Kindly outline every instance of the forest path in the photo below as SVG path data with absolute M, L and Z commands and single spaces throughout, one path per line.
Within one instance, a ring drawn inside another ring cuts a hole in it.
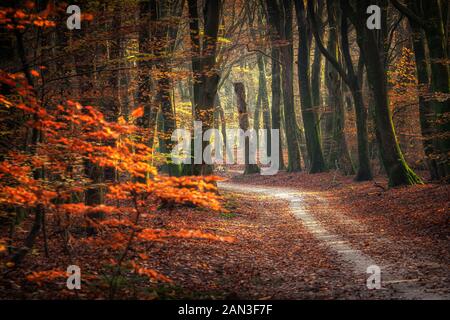
M 361 284 L 358 289 L 369 291 L 366 286 L 367 279 L 370 275 L 366 269 L 371 266 L 378 266 L 381 270 L 382 288 L 379 290 L 371 290 L 373 297 L 389 296 L 395 299 L 431 299 L 435 300 L 450 299 L 450 295 L 441 292 L 445 284 L 432 284 L 431 288 L 426 288 L 418 282 L 418 279 L 411 279 L 404 267 L 415 263 L 407 261 L 391 261 L 384 259 L 383 251 L 375 257 L 368 254 L 356 244 L 348 240 L 349 236 L 356 234 L 383 244 L 383 250 L 388 251 L 393 243 L 391 239 L 373 233 L 368 227 L 335 212 L 336 219 L 335 223 L 349 225 L 348 231 L 353 233 L 349 234 L 333 231 L 332 226 L 317 215 L 317 211 L 312 208 L 315 204 L 323 205 L 324 200 L 317 196 L 297 189 L 245 184 L 247 183 L 221 182 L 219 186 L 219 190 L 244 194 L 259 195 L 287 202 L 292 215 L 300 221 L 306 230 L 310 233 L 322 244 L 338 258 L 333 262 L 339 264 L 339 268 L 353 274 L 357 282 Z M 411 257 L 416 260 L 421 258 L 413 253 Z M 333 283 L 334 279 L 327 279 L 324 281 Z M 374 292 L 379 292 L 380 296 Z

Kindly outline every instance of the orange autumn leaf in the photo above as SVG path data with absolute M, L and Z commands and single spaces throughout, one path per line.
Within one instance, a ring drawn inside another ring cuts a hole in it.
M 63 278 L 67 276 L 66 272 L 65 271 L 57 270 L 45 270 L 47 271 L 43 271 L 31 272 L 33 273 L 27 275 L 26 278 L 28 281 L 37 283 L 40 286 L 44 282 L 51 282 L 56 279 L 59 278 Z
M 131 113 L 132 117 L 137 118 L 142 117 L 144 114 L 144 110 L 142 106 L 140 106 Z
M 0 239 L 0 252 L 6 251 L 7 250 L 6 241 L 2 239 Z
M 143 253 L 139 253 L 138 255 L 141 259 L 145 260 L 149 259 L 149 256 L 147 254 Z
M 34 8 L 35 6 L 35 5 L 34 1 L 29 0 L 25 1 L 24 6 L 24 7 L 30 10 Z
M 17 10 L 15 13 L 14 17 L 18 19 L 24 19 L 27 15 L 26 13 L 21 10 Z
M 138 236 L 140 239 L 150 241 L 160 241 L 165 238 L 184 238 L 201 239 L 217 241 L 233 243 L 235 240 L 233 237 L 227 236 L 220 236 L 208 233 L 203 232 L 199 230 L 187 230 L 183 229 L 176 231 L 170 231 L 159 229 L 147 229 L 142 230 Z
M 81 19 L 87 21 L 92 21 L 94 19 L 94 15 L 90 13 L 84 13 L 81 15 Z
M 150 269 L 141 267 L 134 262 L 132 260 L 131 265 L 134 269 L 135 272 L 141 275 L 144 275 L 148 277 L 153 280 L 161 281 L 171 283 L 173 283 L 173 281 L 164 275 L 153 269 Z
M 167 277 L 160 273 L 152 269 L 139 268 L 137 271 L 138 274 L 144 275 L 152 279 L 165 282 L 172 283 L 173 281 Z
M 39 72 L 35 70 L 31 70 L 30 73 L 31 75 L 35 77 L 39 77 L 40 76 Z

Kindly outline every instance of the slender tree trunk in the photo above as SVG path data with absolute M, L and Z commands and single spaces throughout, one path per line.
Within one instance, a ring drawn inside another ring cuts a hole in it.
M 305 133 L 306 142 L 310 164 L 310 173 L 316 173 L 326 171 L 326 166 L 324 160 L 320 142 L 318 129 L 316 125 L 317 121 L 313 108 L 310 80 L 309 61 L 309 51 L 308 40 L 307 23 L 305 9 L 303 1 L 299 0 L 295 0 L 295 5 L 297 17 L 297 22 L 299 33 L 298 66 L 299 88 L 300 90 L 302 115 Z
M 425 41 L 422 29 L 415 24 L 414 22 L 410 21 L 413 34 L 413 48 L 415 56 L 416 68 L 419 90 L 419 111 L 421 130 L 423 138 L 424 154 L 425 152 L 427 166 L 430 172 L 431 179 L 433 180 L 438 179 L 439 175 L 437 169 L 437 164 L 435 159 L 433 159 L 434 149 L 432 141 L 433 127 L 431 123 L 433 119 L 433 110 L 430 102 L 424 95 L 424 91 L 428 92 L 429 88 L 429 67 L 426 55 L 425 46 Z
M 348 149 L 344 131 L 345 127 L 345 116 L 343 96 L 341 79 L 339 77 L 338 73 L 333 69 L 327 76 L 327 86 L 329 94 L 328 103 L 332 111 L 332 131 L 329 156 L 328 161 L 330 169 L 336 164 L 342 173 L 346 175 L 350 175 L 354 174 L 354 171 Z M 336 52 L 336 46 L 333 51 Z
M 359 166 L 355 178 L 356 181 L 361 181 L 372 180 L 372 171 L 371 171 L 368 147 L 367 114 L 367 109 L 364 103 L 361 86 L 363 77 L 363 74 L 357 76 L 354 70 L 353 63 L 351 58 L 348 37 L 347 16 L 345 13 L 341 18 L 341 33 L 342 49 L 348 72 L 348 85 L 352 95 L 355 107 L 356 122 L 357 128 L 358 156 L 358 160 Z M 362 53 L 360 53 L 358 64 L 358 73 L 363 71 L 363 62 Z
M 220 101 L 219 99 L 217 107 L 219 116 L 220 116 L 221 130 L 223 145 L 222 155 L 223 155 L 225 161 L 227 155 L 226 154 L 226 145 L 227 141 L 226 130 L 226 121 L 224 109 L 221 104 Z
M 286 140 L 288 152 L 288 165 L 287 170 L 290 172 L 301 171 L 301 166 L 300 155 L 298 141 L 296 131 L 297 126 L 294 106 L 293 85 L 293 55 L 292 32 L 292 2 L 289 0 L 283 0 L 278 3 L 268 0 L 266 1 L 268 12 L 267 16 L 271 29 L 271 36 L 273 47 L 282 40 L 283 44 L 279 46 L 280 53 L 279 58 L 281 68 L 281 81 L 283 100 L 284 122 L 284 126 L 286 133 Z
M 107 111 L 105 114 L 107 120 L 110 121 L 117 122 L 118 119 L 122 112 L 121 103 L 120 85 L 121 81 L 119 68 L 121 67 L 122 61 L 123 38 L 120 32 L 116 32 L 121 29 L 122 19 L 121 14 L 122 8 L 122 4 L 116 3 L 113 10 L 113 16 L 109 32 L 112 32 L 112 40 L 108 43 L 109 47 L 109 59 L 112 70 L 108 80 L 109 87 L 111 90 L 111 95 L 107 101 Z M 114 181 L 116 174 L 115 169 L 111 167 L 104 168 L 104 177 L 105 181 Z M 111 146 L 115 146 L 115 140 L 107 141 L 107 145 Z
M 267 133 L 267 137 L 265 143 L 267 149 L 267 153 L 270 157 L 271 153 L 270 109 L 269 105 L 268 96 L 266 75 L 264 55 L 259 51 L 256 55 L 258 70 L 259 77 L 258 78 L 258 93 L 257 102 L 254 115 L 254 128 L 257 132 L 261 127 L 260 122 L 260 118 L 261 112 L 263 119 L 263 128 L 268 129 Z M 257 19 L 258 30 L 262 30 L 262 20 L 261 15 L 257 14 L 257 18 L 252 14 L 252 10 L 250 6 L 250 1 L 245 3 L 248 17 L 249 29 L 251 38 L 255 43 L 257 40 L 257 31 L 254 27 L 254 20 Z M 262 33 L 260 36 L 264 36 Z M 259 135 L 258 138 L 259 141 Z
M 313 61 L 311 68 L 311 87 L 312 97 L 313 111 L 317 117 L 318 112 L 321 106 L 321 95 L 320 88 L 321 90 L 322 70 L 322 55 L 318 47 L 317 41 L 316 39 L 315 45 Z M 324 32 L 324 28 L 323 23 L 321 18 L 323 13 L 324 5 L 323 0 L 317 0 L 319 22 L 317 23 L 318 31 L 322 39 Z M 317 124 L 320 133 L 320 123 Z
M 249 128 L 249 120 L 246 102 L 245 99 L 245 86 L 241 83 L 235 83 L 234 87 L 237 99 L 237 106 L 239 117 L 239 125 L 243 132 L 246 132 Z M 260 173 L 260 169 L 256 163 L 250 163 L 252 159 L 256 160 L 256 155 L 250 155 L 250 139 L 246 134 L 245 139 L 245 169 L 244 174 L 249 174 Z
M 267 140 L 265 144 L 267 149 L 267 154 L 271 156 L 271 134 L 270 127 L 271 129 L 270 118 L 270 110 L 268 98 L 267 85 L 265 70 L 265 65 L 263 56 L 260 53 L 257 57 L 258 68 L 259 74 L 259 92 L 258 94 L 260 98 L 261 107 L 263 122 L 263 128 L 267 130 Z
M 147 1 L 140 1 L 139 6 L 139 23 L 138 40 L 139 54 L 142 56 L 138 62 L 138 77 L 137 100 L 137 105 L 144 107 L 144 114 L 142 118 L 138 119 L 137 124 L 142 127 L 148 129 L 148 136 L 146 140 L 149 146 L 153 147 L 156 124 L 156 118 L 158 111 L 157 105 L 152 103 L 153 89 L 151 74 L 150 75 L 152 63 L 148 58 L 151 52 L 150 30 L 154 28 L 153 24 L 156 19 L 156 5 L 154 0 Z
M 288 155 L 288 172 L 294 172 L 302 170 L 300 166 L 301 162 L 298 142 L 296 132 L 296 114 L 294 106 L 293 70 L 293 54 L 292 31 L 292 3 L 288 0 L 284 0 L 284 7 L 285 14 L 284 27 L 285 31 L 284 35 L 289 44 L 280 47 L 282 66 L 282 88 L 284 105 L 285 123 L 285 127 L 287 139 Z
M 214 100 L 216 95 L 220 77 L 215 68 L 216 53 L 220 14 L 222 4 L 220 0 L 211 0 L 206 2 L 204 10 L 204 33 L 202 51 L 202 62 L 201 60 L 202 73 L 200 78 L 201 90 L 199 93 L 199 100 L 195 110 L 195 119 L 202 122 L 204 132 L 213 127 Z M 202 158 L 202 164 L 195 169 L 195 174 L 208 175 L 212 173 L 212 166 L 205 163 Z M 210 144 L 206 141 L 202 142 L 202 152 Z
M 271 69 L 272 77 L 271 89 L 272 93 L 272 107 L 271 111 L 272 121 L 272 129 L 278 129 L 280 132 L 278 145 L 279 149 L 280 165 L 280 169 L 285 169 L 282 143 L 282 139 L 281 116 L 281 106 L 280 108 L 281 100 L 281 86 L 280 71 L 281 69 L 279 61 L 280 54 L 278 49 L 272 42 L 272 71 Z
M 256 101 L 254 113 L 253 122 L 253 128 L 257 133 L 260 128 L 261 112 L 261 87 L 259 84 L 258 86 L 257 101 Z
M 341 172 L 347 175 L 354 174 L 354 170 L 347 144 L 345 133 L 345 118 L 344 97 L 342 85 L 342 80 L 339 74 L 331 64 L 330 62 L 326 62 L 326 81 L 328 92 L 328 104 L 332 114 L 326 118 L 331 118 L 331 126 L 332 132 L 328 132 L 327 136 L 329 140 L 328 163 L 329 167 L 333 167 L 336 161 Z M 328 21 L 329 29 L 327 49 L 336 61 L 340 61 L 337 40 L 338 30 L 337 17 L 336 2 L 332 0 L 327 0 Z M 316 39 L 316 46 L 320 46 L 319 45 Z
M 172 91 L 173 83 L 169 76 L 171 70 L 169 58 L 175 49 L 178 30 L 178 24 L 172 25 L 167 26 L 161 25 L 156 26 L 155 38 L 159 45 L 155 52 L 158 61 L 157 65 L 159 72 L 163 75 L 157 82 L 157 95 L 156 100 L 160 105 L 162 121 L 162 132 L 163 136 L 160 140 L 161 144 L 160 146 L 161 152 L 166 155 L 167 163 L 163 165 L 162 169 L 170 175 L 175 176 L 180 174 L 179 170 L 179 166 L 170 162 L 170 154 L 173 144 L 171 137 L 176 127 L 175 107 L 172 102 Z M 159 4 L 157 22 L 161 21 L 166 18 L 180 17 L 182 10 L 181 1 L 162 3 Z
M 426 38 L 429 50 L 431 70 L 431 89 L 434 94 L 439 94 L 450 95 L 450 76 L 447 52 L 447 46 L 441 8 L 438 0 L 429 0 L 424 6 L 425 19 L 428 21 L 429 27 L 425 29 Z M 449 159 L 450 145 L 450 138 L 448 133 L 450 130 L 450 122 L 447 117 L 450 111 L 450 98 L 447 98 L 442 101 L 438 98 L 433 98 L 431 104 L 435 112 L 437 133 L 433 140 L 435 151 L 435 156 L 439 178 L 449 180 L 450 182 L 450 163 Z

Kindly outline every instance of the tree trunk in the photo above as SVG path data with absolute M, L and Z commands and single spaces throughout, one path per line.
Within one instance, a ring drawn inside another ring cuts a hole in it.
M 350 55 L 348 39 L 347 22 L 347 15 L 342 11 L 341 26 L 341 45 L 347 68 L 347 73 L 334 56 L 324 47 L 322 41 L 317 41 L 318 46 L 329 62 L 333 66 L 350 89 L 354 99 L 356 117 L 357 121 L 358 152 L 359 168 L 355 180 L 358 181 L 371 180 L 372 176 L 369 163 L 368 150 L 367 127 L 366 122 L 367 116 L 367 112 L 364 106 L 363 99 L 358 79 L 355 73 Z M 308 9 L 313 27 L 312 29 L 316 39 L 321 39 L 315 27 L 315 16 L 313 2 L 309 2 Z M 333 20 L 333 15 L 331 17 Z
M 220 77 L 215 68 L 216 53 L 220 14 L 222 4 L 220 0 L 215 0 L 207 1 L 203 10 L 204 20 L 204 34 L 201 49 L 200 46 L 200 31 L 198 17 L 197 0 L 188 0 L 190 23 L 191 45 L 193 53 L 192 62 L 192 66 L 194 78 L 194 120 L 202 122 L 202 130 L 204 132 L 213 127 L 214 109 L 214 101 L 217 91 Z M 211 174 L 213 170 L 212 166 L 205 163 L 202 156 L 202 163 L 193 166 L 192 174 L 199 175 L 207 175 Z M 208 141 L 202 141 L 202 153 L 208 145 Z
M 433 110 L 430 102 L 424 95 L 423 90 L 429 91 L 429 67 L 426 55 L 424 34 L 421 28 L 411 20 L 410 24 L 413 34 L 412 40 L 415 57 L 419 94 L 419 111 L 421 130 L 423 141 L 424 151 L 426 158 L 426 163 L 429 170 L 431 179 L 433 180 L 438 179 L 439 175 L 438 173 L 436 160 L 433 159 L 434 151 L 432 140 L 432 135 L 434 130 L 431 122 L 433 118 Z
M 408 0 L 406 7 L 396 0 L 391 0 L 392 4 L 401 12 L 406 15 L 411 23 L 421 27 L 425 33 L 429 52 L 431 71 L 430 89 L 435 97 L 429 102 L 434 112 L 436 132 L 433 136 L 433 157 L 436 161 L 437 178 L 448 180 L 450 179 L 450 162 L 448 156 L 450 149 L 450 138 L 448 134 L 450 127 L 450 121 L 448 121 L 447 116 L 450 111 L 450 100 L 448 96 L 450 92 L 450 69 L 447 62 L 449 49 L 448 42 L 448 29 L 449 25 L 448 8 L 448 3 L 439 0 L 417 1 Z M 444 96 L 443 100 L 439 96 Z
M 223 147 L 222 154 L 224 158 L 224 162 L 226 159 L 226 145 L 227 141 L 226 130 L 226 120 L 225 116 L 224 109 L 220 103 L 219 101 L 218 107 L 217 105 L 219 116 L 220 114 L 221 131 L 223 142 Z
M 105 115 L 107 120 L 110 121 L 117 122 L 122 110 L 121 105 L 120 85 L 121 79 L 119 70 L 121 66 L 123 57 L 122 53 L 123 45 L 123 39 L 120 32 L 113 32 L 116 30 L 120 30 L 122 22 L 121 11 L 122 11 L 122 7 L 120 3 L 115 3 L 113 11 L 113 16 L 110 28 L 110 32 L 113 33 L 111 41 L 109 43 L 109 58 L 112 70 L 108 80 L 109 86 L 111 90 L 111 95 L 108 99 L 107 113 Z M 104 167 L 104 177 L 105 181 L 114 181 L 116 176 L 116 172 L 114 168 L 110 167 Z M 111 139 L 106 145 L 115 146 L 116 141 Z
M 281 116 L 281 106 L 280 108 L 281 100 L 281 87 L 280 70 L 279 55 L 280 57 L 279 49 L 272 44 L 272 49 L 271 53 L 272 57 L 272 71 L 271 69 L 272 77 L 271 89 L 272 93 L 272 107 L 271 111 L 272 121 L 272 129 L 277 129 L 280 131 L 278 144 L 279 150 L 279 161 L 280 169 L 285 169 L 282 143 L 282 139 Z
M 442 102 L 438 97 L 432 99 L 431 104 L 435 112 L 437 133 L 433 141 L 436 155 L 437 169 L 439 177 L 450 181 L 450 163 L 448 155 L 450 151 L 450 138 L 448 133 L 450 130 L 450 122 L 447 117 L 450 111 L 450 99 L 448 96 L 450 94 L 450 77 L 447 52 L 447 46 L 441 10 L 440 5 L 438 0 L 431 0 L 426 3 L 423 8 L 426 20 L 429 26 L 425 31 L 430 56 L 431 74 L 431 89 L 433 93 L 439 95 L 443 94 L 447 96 Z
M 245 86 L 241 83 L 234 83 L 234 88 L 237 99 L 237 106 L 239 118 L 239 125 L 243 132 L 246 132 L 249 128 L 249 120 L 246 101 L 245 100 Z M 249 151 L 250 147 L 250 139 L 246 134 L 245 139 L 245 169 L 244 174 L 249 174 L 260 173 L 260 169 L 257 164 L 253 163 L 254 164 L 250 163 L 250 157 L 256 161 L 256 154 L 251 156 Z
M 267 130 L 267 138 L 265 144 L 267 149 L 267 153 L 270 157 L 271 153 L 271 134 L 270 127 L 271 129 L 270 120 L 270 110 L 268 98 L 267 86 L 265 70 L 265 65 L 263 56 L 260 53 L 257 57 L 258 68 L 259 74 L 259 92 L 261 107 L 263 122 L 263 128 Z
M 176 127 L 175 111 L 175 107 L 172 102 L 172 92 L 173 83 L 169 76 L 171 70 L 169 58 L 175 49 L 176 41 L 178 30 L 178 24 L 172 24 L 168 26 L 160 25 L 156 27 L 155 39 L 159 44 L 155 52 L 157 59 L 157 66 L 160 73 L 165 76 L 159 78 L 157 82 L 157 94 L 156 101 L 160 104 L 162 120 L 162 129 L 163 137 L 159 139 L 162 142 L 160 148 L 162 153 L 166 155 L 167 163 L 163 165 L 162 169 L 171 176 L 175 176 L 179 175 L 179 165 L 170 162 L 170 154 L 173 144 L 171 137 Z M 180 17 L 182 9 L 180 0 L 172 3 L 161 3 L 157 11 L 159 13 L 156 21 L 161 21 L 166 18 Z
M 339 168 L 343 174 L 348 175 L 354 174 L 354 170 L 347 144 L 345 133 L 345 117 L 344 98 L 341 78 L 338 72 L 333 67 L 330 62 L 326 62 L 326 81 L 328 92 L 328 102 L 331 116 L 326 118 L 331 118 L 331 135 L 327 134 L 329 140 L 328 164 L 330 168 L 337 162 Z M 336 15 L 336 3 L 332 0 L 327 0 L 327 4 L 329 31 L 327 49 L 336 61 L 340 60 L 339 58 L 337 40 L 337 31 L 338 27 Z
M 311 85 L 312 97 L 313 111 L 316 115 L 316 118 L 321 106 L 321 95 L 320 88 L 321 90 L 322 68 L 322 55 L 318 47 L 317 41 L 316 39 L 315 45 L 313 61 L 311 68 Z M 324 33 L 324 28 L 323 23 L 321 17 L 322 17 L 324 5 L 323 0 L 318 0 L 317 3 L 319 20 L 317 24 L 317 31 L 320 35 L 322 38 Z M 320 123 L 317 123 L 318 129 L 320 132 Z
M 316 173 L 325 171 L 326 169 L 321 147 L 320 142 L 318 129 L 316 124 L 317 120 L 313 108 L 310 80 L 309 63 L 309 52 L 308 39 L 307 24 L 304 3 L 300 0 L 296 0 L 295 5 L 297 17 L 297 22 L 299 33 L 298 66 L 299 88 L 301 99 L 301 106 L 306 142 L 310 164 L 310 173 Z
M 253 127 L 256 132 L 260 129 L 261 111 L 261 88 L 259 83 L 258 87 L 257 100 L 255 106 L 253 121 Z
M 363 76 L 363 60 L 361 51 L 358 63 L 358 73 L 362 74 L 359 76 L 355 73 L 352 60 L 350 54 L 350 50 L 348 38 L 348 31 L 347 16 L 344 12 L 341 21 L 341 38 L 343 55 L 347 66 L 348 74 L 348 80 L 347 84 L 351 92 L 355 106 L 355 110 L 357 130 L 358 154 L 358 160 L 359 166 L 355 178 L 356 181 L 361 181 L 372 180 L 372 173 L 370 165 L 368 143 L 367 118 L 367 109 L 364 103 L 361 88 Z
M 284 42 L 280 47 L 280 63 L 282 68 L 281 77 L 282 92 L 283 96 L 284 120 L 284 125 L 286 133 L 288 154 L 288 165 L 287 170 L 290 172 L 300 171 L 300 154 L 296 131 L 296 118 L 294 106 L 293 85 L 293 55 L 292 32 L 292 2 L 288 0 L 284 0 L 278 3 L 268 0 L 266 1 L 268 12 L 267 16 L 271 27 L 271 37 L 273 45 L 281 40 Z
M 150 0 L 148 1 L 140 1 L 139 6 L 139 18 L 138 43 L 139 53 L 141 56 L 138 62 L 138 77 L 137 100 L 138 106 L 142 106 L 144 109 L 144 113 L 143 117 L 137 120 L 137 124 L 142 127 L 148 129 L 148 136 L 146 139 L 148 146 L 153 147 L 155 130 L 156 128 L 156 118 L 158 111 L 158 107 L 152 103 L 152 98 L 153 86 L 150 71 L 151 73 L 152 62 L 147 59 L 151 52 L 150 31 L 156 18 L 156 5 L 154 0 Z
M 376 130 L 376 135 L 380 151 L 383 164 L 389 179 L 389 186 L 408 185 L 422 183 L 421 179 L 410 169 L 405 160 L 399 146 L 395 132 L 389 107 L 387 88 L 387 79 L 383 56 L 380 52 L 379 44 L 378 44 L 373 31 L 367 29 L 364 18 L 364 12 L 369 4 L 368 1 L 358 1 L 356 14 L 351 8 L 348 4 L 348 2 L 344 0 L 344 4 L 347 12 L 353 11 L 349 16 L 351 18 L 357 33 L 357 40 L 362 52 L 364 60 L 367 70 L 368 80 L 373 93 Z

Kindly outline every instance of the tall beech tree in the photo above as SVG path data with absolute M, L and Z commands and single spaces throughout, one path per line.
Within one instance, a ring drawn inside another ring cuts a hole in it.
M 300 0 L 295 0 L 295 5 L 298 29 L 299 36 L 298 55 L 298 67 L 299 87 L 301 103 L 302 116 L 307 148 L 310 164 L 309 173 L 316 173 L 326 171 L 326 166 L 324 161 L 317 123 L 317 118 L 313 108 L 313 100 L 311 88 L 311 84 L 309 56 L 309 48 L 308 25 L 304 3 Z
M 315 43 L 314 50 L 314 54 L 311 67 L 311 86 L 312 100 L 313 110 L 317 118 L 318 111 L 321 107 L 321 95 L 322 71 L 322 58 L 323 56 L 318 48 L 317 43 Z M 318 11 L 318 15 L 320 18 L 317 22 L 318 33 L 323 36 L 325 30 L 324 25 L 322 18 L 325 8 L 323 0 L 319 0 L 317 3 Z M 320 124 L 318 121 L 317 125 L 320 133 Z M 311 28 L 308 28 L 308 33 L 311 34 Z
M 345 115 L 344 102 L 343 81 L 338 71 L 334 68 L 330 62 L 326 62 L 325 76 L 328 93 L 328 104 L 331 111 L 329 116 L 331 124 L 327 124 L 332 128 L 327 128 L 331 132 L 327 132 L 329 141 L 328 154 L 327 163 L 332 167 L 336 162 L 341 172 L 347 175 L 355 174 L 345 135 Z M 339 53 L 340 46 L 338 44 L 338 32 L 340 29 L 338 23 L 341 17 L 339 13 L 339 3 L 332 0 L 327 0 L 326 3 L 328 22 L 328 35 L 327 50 L 334 59 L 342 64 L 342 57 Z M 318 40 L 316 36 L 316 49 L 320 53 L 320 44 L 317 43 L 320 39 L 320 33 Z
M 236 94 L 237 102 L 237 106 L 239 121 L 239 126 L 245 133 L 249 128 L 249 118 L 246 100 L 245 87 L 243 83 L 237 82 L 239 83 L 234 83 L 234 89 Z M 260 169 L 256 163 L 256 154 L 250 154 L 250 145 L 251 141 L 247 134 L 244 139 L 245 146 L 244 155 L 245 167 L 244 174 L 251 174 L 260 173 Z
M 269 17 L 270 12 L 266 5 L 262 11 L 265 13 L 265 18 L 269 25 L 269 33 L 271 44 L 271 50 L 270 54 L 271 60 L 271 128 L 280 130 L 279 140 L 278 144 L 279 148 L 279 158 L 280 169 L 284 169 L 285 165 L 283 153 L 283 141 L 281 132 L 282 128 L 281 121 L 282 121 L 281 102 L 281 69 L 279 43 L 279 37 L 275 20 Z
M 266 70 L 266 65 L 264 53 L 258 51 L 256 55 L 258 70 L 258 84 L 257 103 L 254 115 L 254 129 L 257 130 L 260 128 L 260 118 L 262 113 L 263 128 L 267 129 L 267 137 L 265 144 L 267 147 L 267 154 L 271 155 L 271 131 L 269 130 L 271 127 L 271 119 L 269 101 L 269 95 L 267 87 Z M 257 33 L 257 30 L 261 30 L 262 24 L 262 15 L 258 11 L 258 7 L 252 10 L 248 1 L 246 7 L 249 23 L 249 30 L 251 39 L 255 42 L 258 40 L 258 36 L 261 37 L 264 35 Z
M 419 109 L 421 130 L 423 138 L 424 151 L 426 156 L 425 160 L 432 180 L 439 179 L 439 173 L 436 159 L 434 157 L 435 152 L 432 140 L 435 129 L 433 125 L 434 115 L 433 109 L 429 100 L 425 95 L 425 91 L 429 89 L 430 67 L 426 52 L 426 44 L 425 35 L 422 29 L 414 21 L 410 20 L 409 22 L 412 30 L 412 39 L 416 68 L 419 91 L 421 93 L 419 96 Z
M 158 110 L 158 106 L 154 103 L 152 94 L 154 86 L 151 75 L 151 70 L 153 62 L 150 58 L 152 52 L 151 39 L 151 33 L 154 32 L 157 11 L 156 2 L 153 0 L 147 1 L 140 1 L 138 9 L 139 11 L 138 36 L 138 50 L 139 50 L 138 71 L 137 104 L 143 107 L 144 113 L 137 121 L 138 125 L 148 130 L 148 134 L 147 141 L 149 146 L 153 148 L 154 135 L 156 128 L 156 117 Z
M 155 64 L 158 70 L 163 76 L 160 76 L 156 85 L 157 89 L 156 102 L 158 103 L 161 115 L 161 124 L 163 135 L 160 139 L 160 148 L 162 153 L 167 154 L 168 158 L 172 149 L 172 145 L 171 136 L 176 127 L 175 111 L 175 107 L 172 102 L 172 79 L 168 76 L 171 71 L 171 58 L 175 49 L 179 25 L 179 18 L 182 12 L 184 0 L 178 0 L 171 2 L 166 2 L 158 3 L 157 10 L 157 16 L 155 29 L 156 29 L 154 40 L 156 43 L 155 55 L 156 59 Z M 163 168 L 170 175 L 176 175 L 180 174 L 178 166 L 168 161 Z M 161 21 L 169 17 L 175 20 L 163 25 Z
M 200 30 L 197 0 L 188 0 L 188 4 L 190 23 L 190 30 L 192 57 L 192 67 L 194 82 L 194 104 L 193 108 L 194 116 L 194 120 L 202 122 L 203 131 L 213 128 L 214 116 L 214 101 L 217 91 L 220 77 L 215 67 L 216 54 L 220 15 L 222 5 L 222 1 L 218 0 L 214 0 L 206 1 L 203 11 L 204 36 L 201 36 Z M 212 173 L 212 166 L 205 163 L 202 158 L 202 164 L 191 166 L 193 174 L 207 175 Z M 208 146 L 208 141 L 203 141 L 202 146 L 202 151 Z
M 272 129 L 276 129 L 280 130 L 279 140 L 278 144 L 279 148 L 279 157 L 280 169 L 284 169 L 285 165 L 282 146 L 283 148 L 281 129 L 282 131 L 281 120 L 282 122 L 281 111 L 281 77 L 280 79 L 281 68 L 280 61 L 279 63 L 280 53 L 279 48 L 275 45 L 272 39 L 271 58 L 272 56 L 271 70 L 271 74 L 272 78 L 271 85 L 272 98 L 271 105 L 271 114 L 272 122 L 271 120 Z
M 274 42 L 278 41 L 280 54 L 279 59 L 281 66 L 281 79 L 283 100 L 284 112 L 284 120 L 286 135 L 287 136 L 288 162 L 287 170 L 290 172 L 300 171 L 300 153 L 298 140 L 296 132 L 297 128 L 296 112 L 294 107 L 293 68 L 292 17 L 293 12 L 292 3 L 290 0 L 275 1 L 267 0 L 267 16 L 273 32 Z

